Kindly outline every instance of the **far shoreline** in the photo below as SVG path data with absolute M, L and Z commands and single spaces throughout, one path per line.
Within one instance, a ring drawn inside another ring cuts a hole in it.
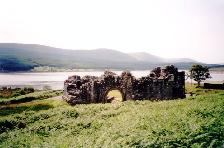
M 129 72 L 136 71 L 150 71 L 153 69 L 125 69 L 127 70 L 121 69 L 76 69 L 74 70 L 57 71 L 0 71 L 0 74 L 6 74 L 21 73 L 60 73 L 75 72 L 103 72 L 108 70 L 111 71 L 131 71 Z M 210 70 L 210 73 L 224 74 L 224 70 Z M 186 69 L 181 69 L 177 71 L 183 71 L 187 72 L 190 70 Z

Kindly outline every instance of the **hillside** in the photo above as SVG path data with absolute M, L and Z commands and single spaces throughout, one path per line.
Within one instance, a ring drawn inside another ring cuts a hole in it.
M 224 143 L 224 115 L 224 107 L 223 91 L 196 89 L 188 85 L 187 90 L 196 93 L 196 96 L 181 100 L 151 101 L 129 101 L 113 104 L 94 104 L 70 106 L 63 101 L 58 99 L 47 99 L 18 104 L 5 105 L 0 107 L 0 147 L 222 147 Z
M 151 63 L 163 63 L 166 61 L 162 58 L 145 52 L 136 52 L 134 53 L 129 53 L 129 55 L 133 57 L 139 61 Z
M 4 43 L 0 43 L 0 71 L 28 71 L 36 67 L 45 66 L 61 68 L 68 69 L 80 69 L 78 68 L 86 69 L 90 68 L 91 69 L 137 69 L 137 70 L 154 68 L 156 66 L 160 66 L 170 64 L 175 64 L 179 68 L 184 69 L 188 68 L 193 64 L 198 62 L 188 59 L 187 61 L 183 59 L 176 60 L 172 61 L 166 60 L 156 56 L 145 53 L 133 53 L 129 54 L 109 49 L 82 50 L 69 50 L 33 44 L 26 44 Z

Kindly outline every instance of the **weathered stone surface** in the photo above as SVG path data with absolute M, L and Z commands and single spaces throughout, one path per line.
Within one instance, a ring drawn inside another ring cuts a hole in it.
M 85 76 L 82 78 L 76 75 L 69 77 L 64 83 L 64 93 L 63 97 L 68 103 L 72 104 L 95 103 L 103 103 L 110 102 L 112 98 L 108 98 L 107 95 L 111 90 L 116 89 L 121 92 L 123 101 L 130 100 L 151 100 L 155 99 L 161 100 L 168 99 L 185 98 L 185 72 L 178 72 L 178 69 L 172 65 L 171 66 L 167 66 L 163 69 L 159 67 L 155 68 L 148 76 L 137 79 L 129 72 L 125 71 L 119 76 L 114 73 L 110 71 L 105 71 L 103 75 L 99 77 L 91 76 Z

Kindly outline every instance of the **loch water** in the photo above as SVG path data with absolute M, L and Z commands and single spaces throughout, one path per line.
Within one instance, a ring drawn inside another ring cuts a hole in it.
M 70 76 L 75 75 L 84 76 L 86 75 L 99 76 L 103 74 L 103 71 L 88 71 L 82 72 L 79 71 L 75 72 L 29 72 L 9 73 L 0 73 L 0 87 L 6 86 L 14 88 L 17 87 L 33 87 L 36 89 L 43 89 L 48 88 L 56 90 L 59 89 L 63 89 L 64 80 L 65 80 Z M 224 73 L 218 73 L 212 72 L 211 74 L 212 78 L 206 81 L 207 82 L 224 83 Z M 143 76 L 147 76 L 150 72 L 150 70 L 139 70 L 137 71 L 131 71 L 132 74 L 137 78 L 139 78 Z M 119 75 L 123 72 L 121 71 L 112 71 Z M 187 82 L 194 82 L 189 79 L 188 78 Z

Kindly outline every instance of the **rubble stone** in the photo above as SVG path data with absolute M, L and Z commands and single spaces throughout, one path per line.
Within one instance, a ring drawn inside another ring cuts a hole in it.
M 120 76 L 110 71 L 105 71 L 103 75 L 99 77 L 91 76 L 86 76 L 82 77 L 75 75 L 68 78 L 64 83 L 64 92 L 63 99 L 67 101 L 70 104 L 98 103 L 105 103 L 109 102 L 107 95 L 110 91 L 115 89 L 120 91 L 122 95 L 122 101 L 131 100 L 161 100 L 170 99 L 185 98 L 185 71 L 179 72 L 178 73 L 178 69 L 172 65 L 164 68 L 158 67 L 151 71 L 150 75 L 136 79 L 130 72 L 126 71 L 122 72 Z

